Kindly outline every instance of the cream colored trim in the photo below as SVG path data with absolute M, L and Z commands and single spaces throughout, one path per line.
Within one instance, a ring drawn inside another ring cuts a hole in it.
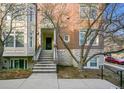
M 66 35 L 64 35 L 64 41 L 65 43 L 69 43 L 70 41 L 70 35 Z M 65 39 L 66 36 L 67 36 L 68 40 Z

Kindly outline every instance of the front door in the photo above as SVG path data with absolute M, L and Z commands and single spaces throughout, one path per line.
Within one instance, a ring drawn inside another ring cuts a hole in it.
M 48 37 L 46 39 L 46 50 L 51 50 L 52 48 L 52 38 Z

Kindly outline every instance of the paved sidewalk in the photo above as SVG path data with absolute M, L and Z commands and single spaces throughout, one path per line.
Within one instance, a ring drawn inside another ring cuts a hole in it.
M 118 88 L 118 87 L 109 82 L 105 80 L 97 79 L 57 79 L 57 75 L 52 73 L 45 73 L 43 74 L 32 74 L 29 78 L 25 79 L 21 79 L 5 80 L 0 80 L 0 89 L 113 89 Z

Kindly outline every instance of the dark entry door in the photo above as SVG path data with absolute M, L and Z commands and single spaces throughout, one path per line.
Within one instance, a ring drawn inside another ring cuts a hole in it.
M 52 38 L 46 38 L 46 50 L 51 50 L 52 48 Z

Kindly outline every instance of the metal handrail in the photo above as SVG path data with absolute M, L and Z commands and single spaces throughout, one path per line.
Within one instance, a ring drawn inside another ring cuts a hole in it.
M 119 66 L 111 65 L 111 64 L 105 63 L 104 65 L 102 65 L 101 70 L 102 73 L 101 73 L 101 77 L 103 79 L 103 70 L 105 66 L 109 70 L 117 74 L 120 76 L 120 88 L 123 88 L 123 82 L 122 81 L 123 81 L 123 71 L 124 71 L 124 68 L 121 67 L 118 67 Z M 109 67 L 113 68 L 113 69 L 110 69 Z M 115 70 L 114 69 L 115 69 Z
M 40 53 L 42 49 L 40 46 L 39 46 L 35 53 L 33 57 L 33 60 L 36 60 L 34 61 L 38 60 Z
M 53 53 L 54 62 L 56 62 L 58 57 L 57 56 L 57 48 L 55 47 L 54 46 Z

